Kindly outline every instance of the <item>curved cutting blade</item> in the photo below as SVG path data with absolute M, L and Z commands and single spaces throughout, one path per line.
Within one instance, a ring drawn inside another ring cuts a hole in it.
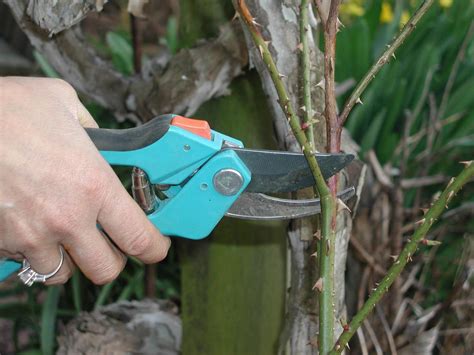
M 283 151 L 262 150 L 239 148 L 229 148 L 233 149 L 251 171 L 252 177 L 250 184 L 246 188 L 246 192 L 274 193 L 283 192 L 290 192 L 315 185 L 314 179 L 307 163 L 306 159 L 302 153 L 287 152 Z M 353 160 L 354 156 L 350 154 L 329 154 L 317 153 L 315 155 L 324 177 L 326 179 L 334 175 L 349 164 Z
M 295 200 L 277 198 L 260 193 L 248 193 L 244 192 L 232 206 L 226 214 L 226 216 L 236 218 L 254 220 L 279 220 L 300 218 L 320 213 L 321 207 L 319 199 Z M 346 201 L 356 194 L 354 187 L 350 187 L 337 194 L 339 199 Z

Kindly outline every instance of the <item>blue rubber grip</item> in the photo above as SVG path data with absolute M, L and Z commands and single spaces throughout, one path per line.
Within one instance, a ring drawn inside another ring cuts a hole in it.
M 12 274 L 16 272 L 20 269 L 22 264 L 16 261 L 7 259 L 0 259 L 0 282 L 4 280 L 10 276 Z

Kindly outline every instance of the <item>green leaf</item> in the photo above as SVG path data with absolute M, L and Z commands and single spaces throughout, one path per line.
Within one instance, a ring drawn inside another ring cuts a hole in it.
M 474 108 L 474 104 L 473 99 L 471 94 L 474 92 L 474 77 L 471 77 L 471 79 L 466 81 L 451 94 L 449 99 L 448 104 L 446 111 L 447 115 L 455 113 L 467 111 L 468 109 L 472 110 Z
M 373 148 L 378 138 L 379 133 L 383 123 L 387 110 L 385 107 L 376 116 L 371 123 L 370 127 L 363 139 L 361 145 L 361 149 L 364 153 Z
M 71 279 L 72 290 L 72 294 L 74 307 L 77 313 L 81 312 L 82 308 L 81 286 L 81 275 L 79 271 L 80 270 L 76 270 L 73 275 Z
M 43 355 L 42 351 L 39 349 L 30 349 L 28 350 L 23 351 L 16 353 L 19 355 Z
M 367 22 L 371 35 L 371 42 L 375 34 L 379 25 L 380 15 L 383 0 L 374 0 L 368 3 L 371 5 L 367 8 L 365 18 Z
M 112 61 L 117 70 L 127 75 L 131 75 L 134 71 L 133 62 L 133 49 L 129 41 L 119 34 L 115 32 L 108 32 L 106 35 L 106 41 L 107 45 L 110 50 L 112 57 Z
M 115 285 L 116 279 L 108 284 L 102 287 L 94 305 L 94 310 L 96 310 L 100 307 L 105 304 L 108 298 L 109 297 L 113 287 Z
M 139 269 L 131 279 L 131 281 L 127 283 L 127 286 L 123 289 L 118 298 L 117 301 L 126 300 L 128 300 L 135 291 L 137 287 L 140 283 L 143 283 L 144 270 L 143 269 Z
M 33 54 L 33 55 L 36 61 L 43 72 L 47 77 L 54 78 L 60 78 L 59 74 L 58 74 L 52 66 L 48 63 L 46 59 L 42 54 L 35 50 L 34 49 Z
M 56 319 L 61 288 L 60 286 L 49 286 L 47 290 L 46 298 L 43 305 L 41 316 L 41 328 L 40 332 L 41 346 L 41 350 L 43 355 L 50 355 L 54 354 L 55 343 L 56 325 Z
M 167 46 L 171 53 L 171 54 L 175 54 L 178 50 L 179 49 L 178 36 L 178 26 L 176 18 L 174 16 L 170 16 L 168 20 L 166 30 L 166 38 L 165 36 Z

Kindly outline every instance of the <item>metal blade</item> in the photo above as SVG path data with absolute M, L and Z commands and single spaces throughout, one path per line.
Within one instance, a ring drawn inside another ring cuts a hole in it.
M 299 153 L 281 151 L 261 150 L 238 148 L 229 148 L 234 150 L 247 166 L 252 174 L 252 179 L 245 191 L 248 192 L 273 193 L 282 192 L 290 192 L 314 185 L 314 179 L 303 154 Z M 324 177 L 326 179 L 332 176 L 349 164 L 353 160 L 354 156 L 350 154 L 327 154 L 317 153 L 315 155 Z
M 228 211 L 225 216 L 242 219 L 257 220 L 280 220 L 300 218 L 320 213 L 321 207 L 319 199 L 295 200 L 283 199 L 274 197 L 259 193 L 250 193 L 244 192 Z M 341 200 L 346 201 L 356 194 L 353 186 L 337 194 Z

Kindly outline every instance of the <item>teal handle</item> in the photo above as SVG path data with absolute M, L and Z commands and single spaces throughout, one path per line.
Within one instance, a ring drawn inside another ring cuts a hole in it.
M 6 279 L 7 278 L 12 274 L 16 272 L 21 268 L 22 264 L 16 261 L 8 259 L 0 259 L 0 282 Z

